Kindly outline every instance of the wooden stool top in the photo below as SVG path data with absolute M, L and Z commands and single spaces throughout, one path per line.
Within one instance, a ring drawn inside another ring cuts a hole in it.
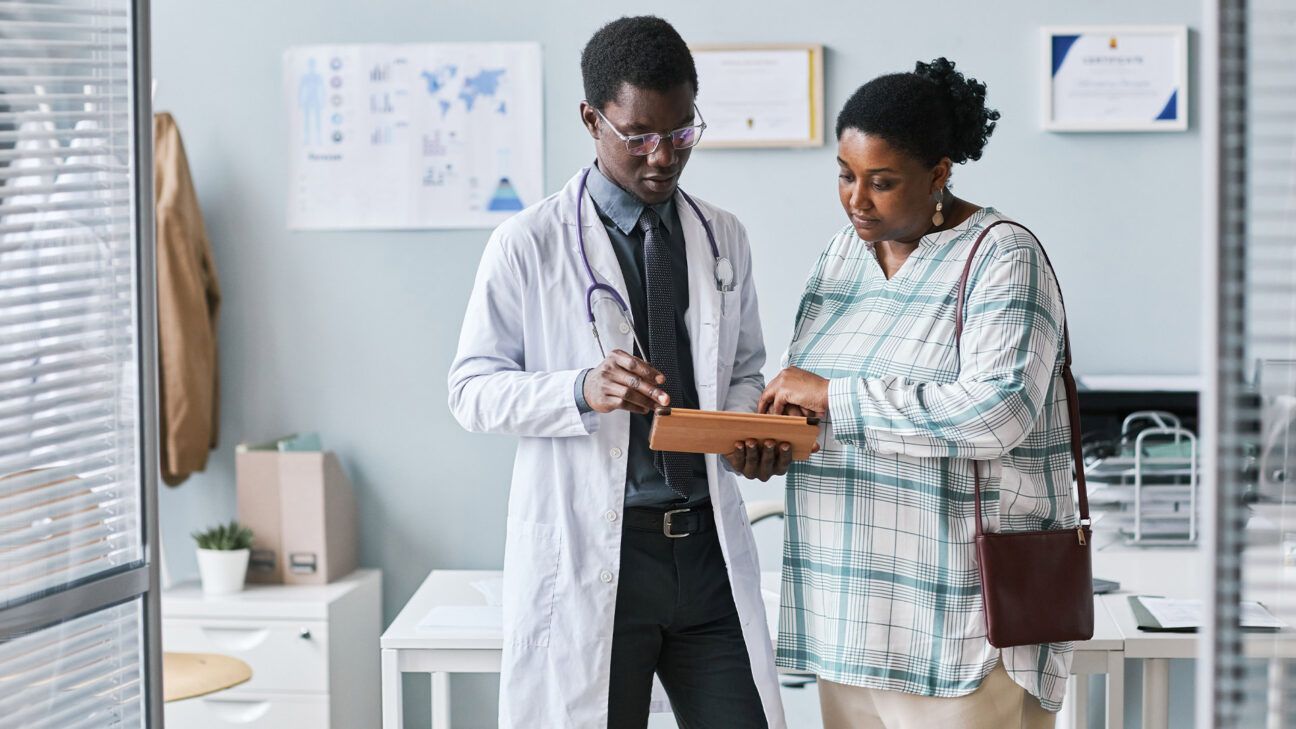
M 232 687 L 248 681 L 252 676 L 251 668 L 244 661 L 228 656 L 214 654 L 163 652 L 163 687 L 164 701 L 168 702 L 201 696 Z

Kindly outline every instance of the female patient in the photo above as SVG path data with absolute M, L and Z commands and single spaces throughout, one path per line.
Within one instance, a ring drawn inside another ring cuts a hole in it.
M 778 662 L 781 667 L 818 674 L 825 729 L 959 729 L 1051 726 L 1069 676 L 1070 643 L 998 649 L 988 644 L 974 550 L 973 463 L 985 478 L 986 531 L 1036 530 L 1074 525 L 1068 415 L 1061 375 L 1064 317 L 1060 290 L 1035 238 L 1019 225 L 997 225 L 988 233 L 971 264 L 962 337 L 954 342 L 956 289 L 972 244 L 983 229 L 1006 216 L 953 195 L 949 185 L 953 165 L 979 159 L 1000 115 L 985 106 L 986 88 L 941 58 L 907 73 L 879 77 L 862 86 L 848 101 L 837 120 L 840 201 L 850 221 L 820 255 L 803 294 L 787 364 L 761 398 L 762 411 L 814 411 L 827 419 L 830 437 L 822 451 L 789 471 Z

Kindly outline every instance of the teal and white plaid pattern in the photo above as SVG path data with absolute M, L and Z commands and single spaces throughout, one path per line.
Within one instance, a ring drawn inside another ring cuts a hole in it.
M 931 696 L 961 696 L 976 690 L 1001 653 L 987 642 L 974 545 L 972 458 L 982 474 L 986 531 L 1051 529 L 1075 525 L 1067 403 L 1061 377 L 1064 315 L 1058 287 L 1034 238 L 1017 226 L 997 225 L 982 243 L 969 280 L 960 365 L 953 341 L 956 287 L 971 246 L 983 227 L 1003 216 L 987 207 L 958 227 L 924 238 L 896 276 L 887 281 L 870 247 L 848 226 L 834 238 L 815 266 L 802 299 L 786 362 L 830 379 L 830 434 L 824 450 L 789 471 L 778 656 L 778 666 L 813 673 L 833 682 Z M 1011 676 L 1052 711 L 1060 707 L 1070 666 L 1071 643 L 1003 649 L 1002 658 Z

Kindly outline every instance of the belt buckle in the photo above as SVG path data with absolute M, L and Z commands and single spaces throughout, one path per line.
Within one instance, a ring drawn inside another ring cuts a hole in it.
M 672 533 L 673 517 L 676 514 L 684 513 L 692 511 L 691 507 L 666 511 L 663 520 L 663 534 L 668 538 L 681 538 L 690 536 L 691 532 L 681 533 Z

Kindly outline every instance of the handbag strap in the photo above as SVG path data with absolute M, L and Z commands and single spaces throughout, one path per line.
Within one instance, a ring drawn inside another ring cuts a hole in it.
M 1078 393 L 1076 383 L 1071 369 L 1072 357 L 1065 317 L 1065 304 L 1059 284 L 1058 292 L 1063 311 L 1064 357 L 1062 375 L 1067 401 L 1071 435 L 1071 447 L 1078 491 L 1078 502 L 1081 527 L 1087 526 L 1090 522 L 1085 475 L 1083 465 Z M 961 338 L 964 322 L 963 311 L 966 288 L 976 253 L 990 230 L 1000 224 L 1016 225 L 1034 237 L 1046 262 L 1056 281 L 1056 273 L 1047 254 L 1037 236 L 1025 226 L 1010 220 L 998 220 L 986 226 L 977 237 L 968 255 L 959 281 L 954 313 L 955 321 L 954 339 L 956 352 L 960 352 Z M 974 504 L 977 536 L 983 535 L 983 525 L 981 499 L 981 482 L 976 462 L 972 461 L 975 490 Z

